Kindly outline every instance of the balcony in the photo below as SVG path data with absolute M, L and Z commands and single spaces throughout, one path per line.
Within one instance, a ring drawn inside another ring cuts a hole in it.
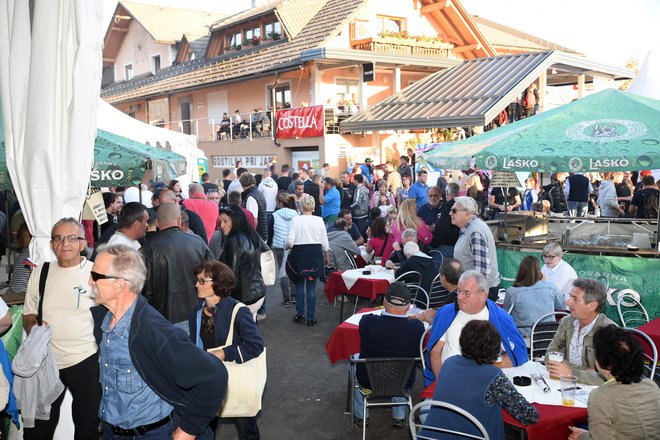
M 414 37 L 375 36 L 361 39 L 355 39 L 350 42 L 353 49 L 395 54 L 403 54 L 421 56 L 429 56 L 445 58 L 455 58 L 452 52 L 454 47 L 452 44 L 435 40 L 421 40 Z

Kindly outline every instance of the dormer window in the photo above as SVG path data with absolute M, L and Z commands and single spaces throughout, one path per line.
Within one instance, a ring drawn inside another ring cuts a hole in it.
M 128 81 L 132 79 L 133 77 L 133 68 L 132 64 L 127 64 L 124 66 L 125 72 L 125 80 Z
M 264 26 L 264 35 L 266 39 L 276 40 L 280 39 L 282 34 L 281 29 L 281 24 L 276 21 L 274 22 L 266 23 Z

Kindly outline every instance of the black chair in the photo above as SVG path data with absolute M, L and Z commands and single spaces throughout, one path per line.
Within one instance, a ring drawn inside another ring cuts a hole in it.
M 553 312 L 542 316 L 532 325 L 530 337 L 530 360 L 543 360 L 547 351 L 547 349 L 558 329 L 559 323 L 556 319 L 557 316 L 563 316 L 568 315 L 568 312 Z M 549 317 L 553 317 L 553 319 L 549 321 L 543 321 Z
M 419 358 L 370 358 L 368 359 L 350 359 L 349 363 L 352 373 L 352 390 L 360 385 L 356 381 L 355 371 L 357 364 L 364 364 L 370 385 L 369 393 L 361 392 L 365 418 L 362 424 L 363 440 L 366 438 L 366 415 L 368 407 L 377 407 L 407 405 L 409 410 L 412 410 L 412 399 L 410 390 L 406 388 L 415 367 L 420 360 Z M 405 397 L 407 402 L 392 402 L 391 397 Z M 351 417 L 351 426 L 353 426 L 353 399 L 351 399 L 350 411 Z

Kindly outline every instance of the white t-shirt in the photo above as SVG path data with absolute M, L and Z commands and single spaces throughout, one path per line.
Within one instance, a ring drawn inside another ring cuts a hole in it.
M 123 244 L 128 246 L 135 250 L 139 250 L 141 246 L 139 242 L 130 238 L 121 232 L 117 230 L 110 238 L 108 241 L 108 245 L 119 244 Z
M 443 336 L 439 340 L 445 343 L 442 352 L 441 357 L 443 364 L 446 360 L 446 359 L 452 356 L 462 354 L 461 350 L 459 340 L 462 329 L 466 324 L 472 320 L 489 320 L 489 313 L 488 308 L 485 306 L 478 314 L 468 314 L 462 311 L 459 311 L 454 320 Z
M 572 282 L 578 278 L 576 271 L 568 263 L 563 260 L 561 260 L 555 267 L 551 268 L 545 265 L 543 266 L 541 270 L 548 280 L 554 283 L 560 291 L 564 294 L 565 300 L 568 300 L 572 287 Z
M 88 282 L 93 263 L 84 258 L 80 264 L 67 268 L 60 267 L 56 261 L 51 262 L 46 282 L 43 306 L 43 320 L 52 330 L 50 345 L 53 351 L 59 369 L 67 368 L 77 364 L 97 352 L 97 347 L 93 332 L 93 319 L 89 310 L 95 303 L 91 287 Z M 39 293 L 39 283 L 42 266 L 36 267 L 28 280 L 23 315 L 38 313 Z

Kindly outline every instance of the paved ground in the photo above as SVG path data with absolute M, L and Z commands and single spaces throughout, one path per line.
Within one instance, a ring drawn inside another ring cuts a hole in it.
M 262 439 L 361 439 L 361 430 L 357 427 L 351 429 L 349 415 L 344 414 L 347 377 L 347 363 L 341 362 L 332 367 L 325 351 L 325 344 L 338 323 L 340 311 L 329 304 L 323 291 L 323 284 L 318 284 L 316 312 L 318 322 L 317 326 L 309 327 L 291 322 L 295 312 L 295 306 L 287 308 L 281 306 L 281 294 L 279 288 L 269 288 L 267 296 L 267 319 L 259 322 L 259 327 L 267 345 L 268 379 L 263 401 L 263 409 L 258 421 Z M 367 429 L 367 437 L 373 439 L 410 439 L 409 429 L 397 429 L 392 427 L 391 410 L 384 408 L 370 411 L 370 423 Z M 225 425 L 216 438 L 229 439 L 237 438 L 233 425 Z M 421 374 L 415 384 L 417 396 L 421 387 Z M 357 307 L 368 306 L 366 302 Z

